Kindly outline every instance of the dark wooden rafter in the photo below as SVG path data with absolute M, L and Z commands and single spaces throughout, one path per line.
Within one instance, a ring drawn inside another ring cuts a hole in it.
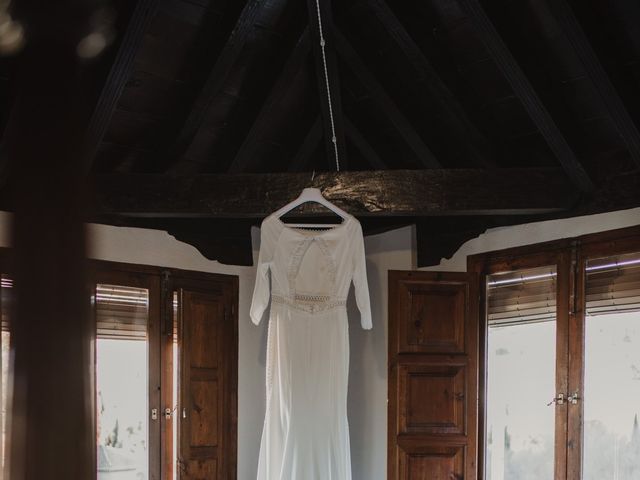
M 231 173 L 238 173 L 250 171 L 256 164 L 259 159 L 258 154 L 260 144 L 272 120 L 272 116 L 289 90 L 291 83 L 303 67 L 311 49 L 311 42 L 309 28 L 306 28 L 301 35 L 272 90 L 262 107 L 255 121 L 228 170 Z
M 582 192 L 590 192 L 594 191 L 594 185 L 569 144 L 514 57 L 508 48 L 478 0 L 457 0 L 463 10 L 472 22 L 479 37 L 482 41 L 532 120 L 537 127 L 569 178 Z
M 373 99 L 386 114 L 393 125 L 415 154 L 423 168 L 441 168 L 440 164 L 433 153 L 424 142 L 404 115 L 364 63 L 350 43 L 335 27 L 332 33 L 338 53 L 354 73 Z
M 317 149 L 322 139 L 322 120 L 320 116 L 318 116 L 310 128 L 292 161 L 289 164 L 288 170 L 291 172 L 296 172 L 303 171 L 312 167 L 311 162 L 313 154 Z
M 510 215 L 541 214 L 569 210 L 579 198 L 559 168 L 537 168 L 533 169 L 506 169 L 499 175 L 488 169 L 422 170 L 400 170 L 318 173 L 311 179 L 308 173 L 175 176 L 163 175 L 104 175 L 96 177 L 94 188 L 97 195 L 97 212 L 104 214 L 146 218 L 263 218 L 279 207 L 295 198 L 304 187 L 313 186 L 320 188 L 328 199 L 353 214 L 363 217 L 469 215 Z M 316 213 L 312 209 L 305 213 Z
M 384 170 L 388 168 L 384 161 L 381 159 L 375 150 L 364 137 L 353 123 L 344 115 L 344 125 L 346 134 L 353 144 L 355 145 L 372 168 L 378 170 Z
M 169 160 L 173 161 L 183 155 L 190 145 L 201 126 L 207 111 L 213 100 L 222 89 L 232 68 L 240 55 L 243 48 L 253 29 L 262 5 L 263 0 L 247 0 L 235 26 L 200 91 L 174 143 L 168 152 Z
M 496 161 L 488 155 L 491 149 L 486 139 L 469 118 L 466 112 L 453 93 L 446 85 L 431 63 L 425 56 L 422 51 L 384 0 L 366 0 L 366 4 L 379 20 L 402 51 L 420 77 L 424 79 L 434 99 L 439 102 L 444 111 L 455 117 L 460 127 L 457 135 L 467 146 L 467 150 L 472 161 L 479 166 L 490 167 L 496 167 Z
M 107 130 L 118 101 L 132 72 L 135 58 L 145 33 L 157 9 L 159 0 L 138 0 L 117 52 L 116 56 L 89 122 L 86 135 L 85 172 L 90 172 L 94 158 Z
M 587 74 L 599 93 L 603 103 L 626 145 L 631 157 L 636 165 L 640 168 L 640 133 L 635 125 L 604 68 L 598 58 L 571 7 L 565 0 L 552 0 L 547 3 L 550 9 L 586 70 Z
M 347 168 L 347 159 L 344 133 L 340 84 L 336 54 L 331 35 L 335 28 L 330 0 L 321 0 L 319 4 L 325 48 L 326 66 L 322 54 L 318 16 L 318 8 L 315 0 L 307 0 L 308 18 L 312 39 L 315 67 L 323 125 L 325 149 L 328 163 L 332 167 L 336 165 L 335 150 L 342 168 Z M 333 128 L 335 132 L 335 148 L 333 141 Z M 327 79 L 325 75 L 325 66 L 327 71 Z M 331 104 L 329 104 L 329 91 Z

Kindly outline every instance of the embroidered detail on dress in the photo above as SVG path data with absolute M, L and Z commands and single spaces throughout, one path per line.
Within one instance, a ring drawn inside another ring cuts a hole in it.
M 311 236 L 300 240 L 291 257 L 287 274 L 290 292 L 295 292 L 295 282 L 297 277 L 304 257 L 313 242 L 315 242 L 326 259 L 329 279 L 334 286 L 337 275 L 337 269 L 331 251 L 326 242 L 322 237 L 315 237 Z
M 309 302 L 313 303 L 324 302 L 329 301 L 331 297 L 328 295 L 313 295 L 297 293 L 294 296 L 294 300 L 297 302 Z
M 293 298 L 277 294 L 272 294 L 271 297 L 273 303 L 286 305 L 292 308 L 312 314 L 326 311 L 334 308 L 346 306 L 346 299 L 334 298 L 327 295 L 308 295 L 296 294 Z

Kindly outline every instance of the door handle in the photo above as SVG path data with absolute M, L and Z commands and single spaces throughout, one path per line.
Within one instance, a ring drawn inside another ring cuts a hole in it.
M 557 405 L 563 405 L 565 402 L 565 394 L 561 393 L 558 394 L 558 395 L 551 400 L 552 401 L 548 403 L 547 406 L 551 406 L 552 405 L 555 403 Z

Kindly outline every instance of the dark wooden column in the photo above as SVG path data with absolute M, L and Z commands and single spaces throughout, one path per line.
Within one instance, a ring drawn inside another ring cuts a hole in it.
M 9 186 L 15 213 L 13 225 L 14 262 L 13 267 L 17 299 L 11 330 L 13 388 L 10 442 L 10 471 L 7 478 L 15 480 L 87 480 L 96 477 L 93 399 L 93 359 L 92 326 L 89 316 L 89 298 L 85 276 L 85 234 L 83 224 L 84 201 L 82 170 L 82 144 L 89 106 L 85 102 L 83 74 L 89 62 L 79 60 L 76 50 L 78 42 L 89 32 L 83 30 L 92 11 L 83 3 L 25 1 L 15 13 L 29 28 L 25 47 L 20 56 L 14 103 L 5 138 L 10 167 Z

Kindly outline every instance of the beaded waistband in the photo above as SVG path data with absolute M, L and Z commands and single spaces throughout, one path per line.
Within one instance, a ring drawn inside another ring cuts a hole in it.
M 273 303 L 286 305 L 292 308 L 307 312 L 308 313 L 319 313 L 331 309 L 346 306 L 346 299 L 335 297 L 328 295 L 318 295 L 296 294 L 292 296 L 286 296 L 274 293 L 272 293 L 271 298 Z

